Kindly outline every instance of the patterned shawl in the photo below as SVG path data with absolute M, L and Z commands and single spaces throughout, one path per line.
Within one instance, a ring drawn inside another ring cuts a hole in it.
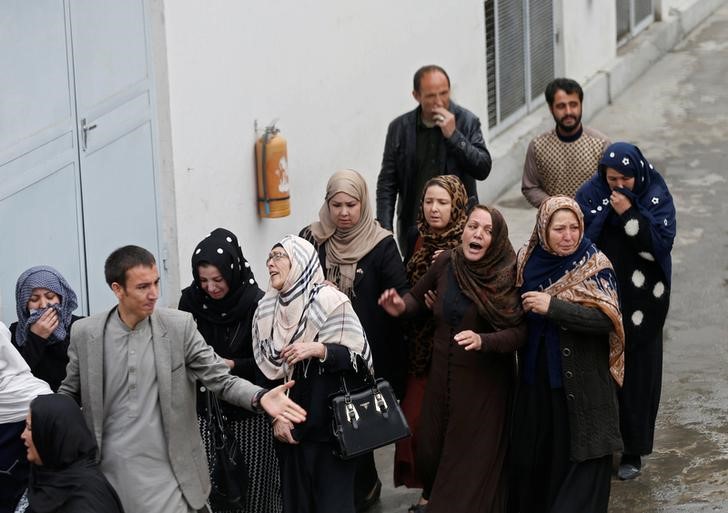
M 55 268 L 48 266 L 34 266 L 22 273 L 18 279 L 16 286 L 16 310 L 18 321 L 15 334 L 17 347 L 22 347 L 26 342 L 30 326 L 36 322 L 48 308 L 53 308 L 58 312 L 60 322 L 48 339 L 49 345 L 65 340 L 72 318 L 72 313 L 77 307 L 77 296 L 63 276 Z M 59 305 L 54 305 L 32 312 L 28 311 L 28 303 L 34 288 L 45 288 L 52 291 L 60 297 L 61 301 Z
M 416 250 L 407 263 L 406 269 L 409 282 L 412 286 L 424 275 L 431 265 L 433 256 L 436 251 L 452 249 L 460 243 L 463 230 L 467 219 L 466 208 L 468 199 L 465 187 L 456 175 L 441 175 L 429 180 L 425 185 L 420 203 L 417 224 L 421 246 Z M 422 375 L 428 370 L 430 362 L 435 324 L 431 316 L 425 320 L 411 321 L 407 322 L 407 328 L 409 347 L 409 357 L 410 371 L 417 375 Z M 424 199 L 427 189 L 434 185 L 441 187 L 449 193 L 451 200 L 451 210 L 449 223 L 442 232 L 437 233 L 432 230 L 426 220 L 424 213 Z
M 480 315 L 486 319 L 495 329 L 503 329 L 519 325 L 523 318 L 523 311 L 515 284 L 515 273 L 516 255 L 508 237 L 508 228 L 502 215 L 497 209 L 475 206 L 491 213 L 493 225 L 491 241 L 483 258 L 478 261 L 473 262 L 465 258 L 461 244 L 452 251 L 452 264 L 455 277 L 464 295 L 474 302 Z
M 346 295 L 332 287 L 323 284 L 324 276 L 316 251 L 311 243 L 295 235 L 288 235 L 273 247 L 282 247 L 290 259 L 291 269 L 280 291 L 271 286 L 259 303 L 253 318 L 253 349 L 256 363 L 266 377 L 270 379 L 288 379 L 294 369 L 289 369 L 286 362 L 280 358 L 280 353 L 287 345 L 298 341 L 303 342 L 317 341 L 326 344 L 340 344 L 346 346 L 352 354 L 352 362 L 355 363 L 355 353 L 361 355 L 370 368 L 372 364 L 370 349 L 362 327 Z
M 336 284 L 348 297 L 352 297 L 354 280 L 356 276 L 357 263 L 366 255 L 382 240 L 392 233 L 382 228 L 372 215 L 366 181 L 357 171 L 346 169 L 334 173 L 330 178 L 327 185 L 325 200 L 319 212 L 319 221 L 311 224 L 310 230 L 318 246 L 326 243 L 326 279 Z M 338 229 L 330 214 L 329 200 L 340 191 L 358 200 L 361 205 L 360 219 L 356 225 L 347 229 Z
M 667 283 L 671 283 L 671 251 L 676 233 L 676 213 L 672 197 L 664 180 L 642 154 L 638 147 L 622 141 L 611 145 L 606 149 L 599 166 L 599 172 L 581 187 L 577 193 L 576 198 L 585 217 L 586 230 L 585 236 L 597 241 L 606 223 L 621 223 L 609 202 L 611 191 L 606 179 L 606 168 L 611 168 L 626 176 L 635 178 L 635 183 L 632 191 L 622 188 L 617 191 L 628 197 L 634 206 L 649 224 L 654 255 L 647 252 L 639 254 L 647 260 L 657 261 L 665 276 Z
M 609 359 L 610 372 L 617 383 L 622 386 L 624 372 L 624 333 L 615 277 L 610 261 L 584 235 L 584 221 L 579 206 L 573 199 L 563 196 L 555 196 L 545 199 L 538 211 L 536 225 L 530 239 L 518 254 L 517 275 L 516 283 L 523 292 L 535 290 L 544 292 L 559 299 L 588 307 L 598 308 L 610 318 L 614 328 L 609 337 L 610 350 Z M 579 245 L 575 252 L 567 256 L 559 256 L 548 245 L 547 231 L 554 213 L 562 209 L 573 211 L 579 222 L 581 237 Z M 543 316 L 529 312 L 529 345 L 533 344 L 544 333 L 548 339 L 556 337 L 558 343 L 558 327 Z

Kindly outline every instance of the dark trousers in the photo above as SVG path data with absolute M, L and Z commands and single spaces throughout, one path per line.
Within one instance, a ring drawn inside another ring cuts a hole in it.
M 627 345 L 634 340 L 633 347 L 625 352 L 624 386 L 618 389 L 618 393 L 620 412 L 620 429 L 624 444 L 624 454 L 639 456 L 652 453 L 656 420 L 661 396 L 662 372 L 663 338 L 662 331 L 652 339 L 634 337 L 630 339 L 628 331 Z
M 376 484 L 378 479 L 378 475 L 373 452 L 363 455 L 356 459 L 356 467 L 354 487 L 354 495 L 355 503 L 358 504 L 368 496 Z
M 12 513 L 17 503 L 28 484 L 29 464 L 26 457 L 26 449 L 20 436 L 26 426 L 24 421 L 0 425 L 0 513 Z
M 329 443 L 303 441 L 296 445 L 276 443 L 276 449 L 279 459 L 284 513 L 354 513 L 354 479 L 356 468 L 356 460 L 343 460 L 333 455 Z
M 607 513 L 611 486 L 612 454 L 580 462 L 570 461 L 570 434 L 566 398 L 562 388 L 551 389 L 548 380 L 544 352 L 540 350 L 536 381 L 533 385 L 521 384 L 516 403 L 510 458 L 510 476 L 509 513 Z

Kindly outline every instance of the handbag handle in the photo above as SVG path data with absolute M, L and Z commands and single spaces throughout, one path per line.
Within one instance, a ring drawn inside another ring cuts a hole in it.
M 220 449 L 224 448 L 226 441 L 226 436 L 224 426 L 224 420 L 218 398 L 208 389 L 206 392 L 207 418 L 212 442 L 215 449 Z
M 372 390 L 374 394 L 378 391 L 377 387 L 376 380 L 363 357 L 358 353 L 353 353 L 355 362 L 354 362 L 356 370 L 354 376 L 363 375 L 364 381 Z M 340 379 L 342 384 L 342 388 L 348 401 L 350 398 L 349 388 L 345 377 L 346 371 L 340 373 Z
M 376 411 L 380 413 L 385 418 L 389 418 L 389 406 L 378 388 L 375 377 L 362 356 L 358 353 L 354 353 L 356 369 L 356 376 L 363 372 L 365 384 L 371 389 Z M 348 384 L 345 377 L 345 372 L 340 372 L 340 379 L 344 393 L 345 405 L 347 420 L 354 425 L 354 430 L 358 428 L 359 415 L 352 402 Z

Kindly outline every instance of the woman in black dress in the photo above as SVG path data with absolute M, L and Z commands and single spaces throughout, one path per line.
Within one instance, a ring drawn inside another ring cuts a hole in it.
M 256 362 L 267 379 L 296 383 L 290 390 L 290 397 L 308 412 L 305 421 L 295 426 L 288 418 L 280 416 L 273 419 L 273 427 L 280 463 L 284 513 L 354 513 L 354 480 L 356 461 L 342 459 L 333 454 L 333 439 L 331 429 L 330 396 L 341 388 L 340 374 L 362 368 L 361 358 L 370 369 L 372 362 L 366 336 L 347 296 L 326 283 L 317 254 L 309 242 L 297 236 L 288 235 L 273 247 L 266 262 L 270 278 L 270 287 L 260 302 L 253 321 L 253 342 Z
M 663 338 L 663 328 L 668 310 L 671 286 L 671 251 L 676 232 L 675 207 L 666 183 L 637 147 L 629 143 L 619 142 L 608 146 L 601 160 L 598 173 L 578 191 L 576 196 L 584 215 L 586 234 L 611 260 L 618 279 L 626 340 L 624 385 L 619 393 L 620 411 L 620 425 L 624 447 L 618 475 L 620 479 L 634 479 L 641 471 L 641 456 L 652 453 L 655 425 L 661 393 Z
M 511 446 L 511 513 L 607 513 L 609 502 L 612 454 L 621 449 L 615 385 L 622 383 L 624 339 L 615 276 L 609 261 L 584 235 L 583 217 L 576 201 L 564 196 L 554 196 L 545 200 L 539 208 L 536 226 L 530 240 L 518 255 L 518 282 L 528 325 L 528 343 L 519 351 L 520 381 L 515 410 Z
M 183 290 L 178 309 L 192 313 L 205 340 L 228 365 L 233 374 L 262 385 L 267 384 L 258 370 L 253 357 L 251 330 L 253 314 L 263 293 L 259 288 L 248 263 L 244 257 L 236 236 L 225 228 L 217 228 L 197 245 L 191 258 L 193 283 Z M 241 505 L 212 504 L 216 513 L 226 511 L 255 513 L 260 512 L 280 512 L 281 507 L 278 466 L 273 447 L 273 439 L 265 416 L 256 415 L 224 402 L 220 402 L 227 424 L 233 431 L 236 443 L 248 469 L 249 480 L 247 497 Z M 213 461 L 214 450 L 209 436 L 206 392 L 200 391 L 197 399 L 198 416 L 203 441 L 209 462 Z
M 27 458 L 31 465 L 30 480 L 28 490 L 29 507 L 25 513 L 123 513 L 123 508 L 117 494 L 100 470 L 96 459 L 98 450 L 94 437 L 87 426 L 79 407 L 71 397 L 61 394 L 40 395 L 30 403 L 30 411 L 26 419 L 26 429 L 21 436 L 27 448 Z
M 386 314 L 376 303 L 382 291 L 393 288 L 404 294 L 409 288 L 404 267 L 392 233 L 382 228 L 372 216 L 367 184 L 358 172 L 349 169 L 335 172 L 328 181 L 324 203 L 319 212 L 319 220 L 303 229 L 299 235 L 312 243 L 316 249 L 327 280 L 347 296 L 363 326 L 371 348 L 376 376 L 388 380 L 400 400 L 404 395 L 406 367 L 406 349 L 400 323 Z M 378 500 L 381 489 L 373 453 L 358 458 L 355 488 L 355 500 L 357 511 L 362 512 Z

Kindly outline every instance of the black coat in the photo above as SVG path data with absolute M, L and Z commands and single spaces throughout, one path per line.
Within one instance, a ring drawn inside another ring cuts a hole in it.
M 376 377 L 383 378 L 390 382 L 399 398 L 403 397 L 405 386 L 407 362 L 406 347 L 400 321 L 388 315 L 378 304 L 379 297 L 386 289 L 395 288 L 402 296 L 410 289 L 402 260 L 393 237 L 389 236 L 382 240 L 366 255 L 358 262 L 351 303 L 363 327 L 371 349 Z M 317 248 L 322 267 L 326 270 L 326 246 L 324 244 Z M 303 229 L 301 236 L 310 239 L 304 235 L 309 230 Z
M 330 397 L 341 389 L 341 374 L 346 373 L 353 373 L 351 354 L 347 347 L 337 344 L 327 344 L 326 359 L 322 362 L 317 358 L 297 363 L 294 367 L 292 378 L 296 382 L 289 394 L 290 398 L 307 411 L 307 420 L 295 426 L 293 430 L 293 436 L 297 441 L 332 442 L 330 402 Z
M 416 172 L 416 139 L 417 123 L 420 107 L 395 118 L 390 124 L 387 133 L 381 169 L 377 182 L 376 195 L 376 216 L 384 228 L 392 230 L 395 205 L 399 194 L 399 201 L 397 205 L 398 225 L 397 233 L 401 248 L 404 244 L 407 228 L 415 224 L 416 220 L 404 218 L 413 208 L 415 202 L 419 201 L 422 191 L 411 190 Z M 454 174 L 462 180 L 469 197 L 477 200 L 476 180 L 485 180 L 490 173 L 492 162 L 482 134 L 480 120 L 471 112 L 450 101 L 449 109 L 456 117 L 456 132 L 448 139 L 442 138 L 439 155 L 438 168 L 442 170 L 441 174 Z
M 12 323 L 10 327 L 12 344 L 16 347 L 27 363 L 34 376 L 48 383 L 51 389 L 56 393 L 66 374 L 66 366 L 69 360 L 67 354 L 70 338 L 70 326 L 81 317 L 72 315 L 65 340 L 49 345 L 46 340 L 40 337 L 29 330 L 25 344 L 21 347 L 16 346 L 16 338 L 17 322 Z
M 197 318 L 196 321 L 198 330 L 205 340 L 221 358 L 233 360 L 236 364 L 229 373 L 269 389 L 273 385 L 259 370 L 254 358 L 251 341 L 252 323 L 252 314 L 244 320 L 223 325 L 214 323 L 202 318 Z M 252 417 L 256 414 L 219 399 L 224 415 L 231 420 L 240 420 Z M 197 405 L 197 414 L 203 416 L 207 414 L 206 398 L 198 382 Z M 184 293 L 179 302 L 178 308 L 183 311 L 192 312 L 193 308 L 188 302 Z M 240 335 L 245 342 L 233 350 L 229 345 L 229 341 L 234 338 L 237 340 Z M 254 310 L 258 301 L 264 294 L 260 290 L 255 305 L 250 306 Z M 236 333 L 240 329 L 240 334 Z
M 546 315 L 560 327 L 559 331 L 563 389 L 566 396 L 571 444 L 571 459 L 578 462 L 604 456 L 622 450 L 622 440 L 620 434 L 616 387 L 609 370 L 609 333 L 613 328 L 611 320 L 600 310 L 552 298 Z

